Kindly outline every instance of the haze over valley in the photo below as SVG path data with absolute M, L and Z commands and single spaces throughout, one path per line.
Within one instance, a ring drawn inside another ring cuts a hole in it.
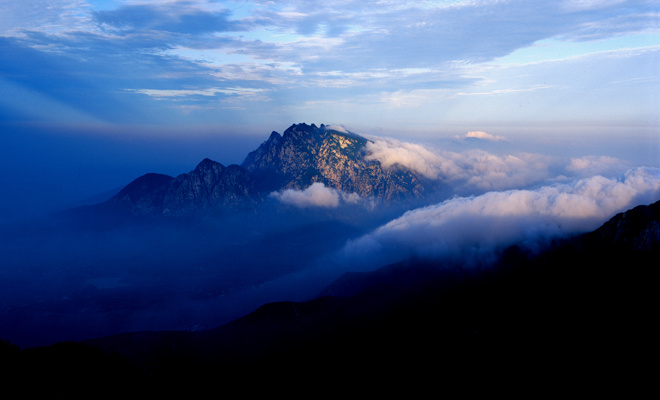
M 167 0 L 4 0 L 0 5 L 0 356 L 13 375 L 7 378 L 40 395 L 84 394 L 83 380 L 121 395 L 135 386 L 151 396 L 181 382 L 181 397 L 195 386 L 202 394 L 222 376 L 225 390 L 267 382 L 287 387 L 293 375 L 320 388 L 347 386 L 366 371 L 406 387 L 441 387 L 483 377 L 507 384 L 547 379 L 537 387 L 555 387 L 558 370 L 583 380 L 583 371 L 595 371 L 604 381 L 625 383 L 629 372 L 643 382 L 640 355 L 646 354 L 653 293 L 653 261 L 658 258 L 660 179 L 660 9 L 656 1 L 528 0 L 355 1 Z
M 300 123 L 273 133 L 239 164 L 225 165 L 206 158 L 192 170 L 175 176 L 147 172 L 104 201 L 66 210 L 19 224 L 10 222 L 4 226 L 3 315 L 2 336 L 22 345 L 39 345 L 138 330 L 199 330 L 218 326 L 250 312 L 266 302 L 311 299 L 347 271 L 368 271 L 413 257 L 432 260 L 469 270 L 488 267 L 504 249 L 515 244 L 537 252 L 554 239 L 578 235 L 597 228 L 612 216 L 640 204 L 649 204 L 660 197 L 660 177 L 656 168 L 638 167 L 628 168 L 613 158 L 587 157 L 563 160 L 527 153 L 499 155 L 477 148 L 457 152 L 434 149 L 417 144 L 372 136 L 365 137 L 341 127 Z M 473 139 L 487 142 L 499 139 L 485 137 Z

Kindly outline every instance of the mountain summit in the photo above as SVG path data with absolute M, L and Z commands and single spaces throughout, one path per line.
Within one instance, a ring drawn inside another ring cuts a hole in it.
M 271 191 L 288 188 L 295 189 L 303 189 L 317 182 L 350 193 L 356 193 L 363 197 L 373 196 L 386 200 L 413 198 L 420 198 L 426 190 L 423 180 L 412 171 L 402 168 L 386 169 L 376 160 L 366 160 L 368 139 L 340 128 L 322 125 L 318 126 L 303 123 L 291 125 L 282 135 L 273 131 L 268 140 L 261 144 L 258 149 L 248 154 L 242 166 L 252 173 L 259 187 L 265 191 Z
M 350 193 L 355 193 L 365 198 L 372 197 L 387 201 L 411 199 L 418 199 L 427 194 L 431 186 L 415 172 L 400 166 L 385 169 L 378 160 L 368 158 L 368 139 L 339 127 L 301 123 L 292 125 L 281 134 L 273 131 L 268 139 L 255 150 L 249 153 L 242 164 L 225 166 L 211 159 L 204 159 L 194 170 L 174 178 L 166 175 L 150 173 L 138 178 L 103 205 L 135 215 L 183 216 L 206 211 L 252 207 L 261 202 L 271 192 L 286 189 L 304 190 L 315 183 L 322 183 L 327 187 Z

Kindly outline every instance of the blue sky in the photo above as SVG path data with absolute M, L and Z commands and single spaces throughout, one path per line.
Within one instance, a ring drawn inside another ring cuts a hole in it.
M 437 144 L 474 130 L 530 146 L 525 150 L 582 148 L 589 155 L 620 156 L 657 164 L 660 129 L 660 6 L 657 1 L 593 0 L 538 1 L 514 0 L 426 1 L 292 1 L 4 0 L 0 5 L 0 120 L 5 133 L 3 139 L 5 171 L 20 160 L 33 160 L 39 155 L 62 175 L 94 169 L 88 160 L 105 165 L 106 185 L 122 182 L 140 170 L 179 174 L 194 167 L 194 162 L 208 156 L 224 163 L 238 162 L 272 130 L 282 131 L 294 122 L 340 124 L 359 133 L 383 134 L 403 140 L 425 139 Z M 19 181 L 27 166 L 4 181 Z M 101 190 L 101 183 L 83 191 Z M 88 179 L 100 182 L 102 174 Z

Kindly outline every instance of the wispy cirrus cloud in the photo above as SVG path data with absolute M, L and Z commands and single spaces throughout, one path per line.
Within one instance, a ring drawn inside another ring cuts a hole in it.
M 175 89 L 171 90 L 163 89 L 127 89 L 127 91 L 144 94 L 157 99 L 174 98 L 185 98 L 201 96 L 204 97 L 214 97 L 220 95 L 245 98 L 247 97 L 254 101 L 259 98 L 263 100 L 268 100 L 263 94 L 268 91 L 266 89 L 233 87 L 227 88 L 216 88 L 194 89 Z
M 94 29 L 93 18 L 89 15 L 90 8 L 86 1 L 80 0 L 63 1 L 59 0 L 25 0 L 23 1 L 3 1 L 0 5 L 0 36 L 7 35 L 11 36 L 24 34 L 22 33 L 30 30 L 53 33 L 58 33 L 76 30 L 87 30 Z
M 390 107 L 393 116 L 430 120 L 430 110 L 456 110 L 448 115 L 462 118 L 468 108 L 475 118 L 513 118 L 515 106 L 533 105 L 524 114 L 535 116 L 548 108 L 542 103 L 545 98 L 557 105 L 557 96 L 577 103 L 573 110 L 592 103 L 572 94 L 592 92 L 601 87 L 600 74 L 588 75 L 583 88 L 566 81 L 572 75 L 578 83 L 585 73 L 564 73 L 507 67 L 487 68 L 488 63 L 551 38 L 561 43 L 658 33 L 658 7 L 645 1 L 599 2 L 549 2 L 542 4 L 530 0 L 435 2 L 422 1 L 394 2 L 341 0 L 318 3 L 295 1 L 219 1 L 201 0 L 171 1 L 117 1 L 99 6 L 95 2 L 47 0 L 48 4 L 10 0 L 2 3 L 0 35 L 27 50 L 43 53 L 51 62 L 68 64 L 66 76 L 73 76 L 70 87 L 89 76 L 105 97 L 118 97 L 129 106 L 144 107 L 148 103 L 135 97 L 136 91 L 158 90 L 161 95 L 150 98 L 180 100 L 183 96 L 165 95 L 195 90 L 211 111 L 213 96 L 205 96 L 216 88 L 257 87 L 268 90 L 274 100 L 267 115 L 306 114 L 313 103 L 338 102 L 360 108 L 347 123 L 373 113 L 372 107 Z M 607 66 L 608 81 L 626 81 L 650 74 L 616 66 Z M 53 76 L 35 67 L 30 68 L 33 90 Z M 477 107 L 487 95 L 502 98 L 499 106 Z M 594 70 L 590 64 L 576 67 L 574 61 L 568 61 L 570 72 Z M 610 99 L 621 98 L 635 88 L 619 84 L 620 95 L 606 96 Z M 191 117 L 225 119 L 228 114 L 191 114 Z M 263 97 L 244 96 L 242 109 Z M 161 102 L 148 106 L 171 113 Z M 353 100 L 362 97 L 374 99 L 365 105 Z M 79 104 L 93 103 L 90 93 Z M 621 113 L 630 116 L 633 109 L 621 108 Z M 37 89 L 48 94 L 52 84 Z M 439 111 L 433 119 L 443 119 L 446 115 Z M 15 79 L 3 66 L 0 72 Z M 620 71 L 615 80 L 609 72 Z

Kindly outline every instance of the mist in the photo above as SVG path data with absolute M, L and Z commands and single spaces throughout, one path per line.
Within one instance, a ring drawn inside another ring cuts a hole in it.
M 13 131 L 2 137 L 4 162 L 9 166 L 1 181 L 6 190 L 2 202 L 0 290 L 0 337 L 22 346 L 34 346 L 140 330 L 198 330 L 216 327 L 252 312 L 264 303 L 283 300 L 298 301 L 311 299 L 347 271 L 368 271 L 412 257 L 439 260 L 439 264 L 481 268 L 496 258 L 500 250 L 515 243 L 534 249 L 553 239 L 593 230 L 619 211 L 660 198 L 660 177 L 657 166 L 646 166 L 611 155 L 543 153 L 522 150 L 517 142 L 498 134 L 473 131 L 430 144 L 391 137 L 369 136 L 367 159 L 380 162 L 386 169 L 407 168 L 430 182 L 436 191 L 421 199 L 393 202 L 347 193 L 318 182 L 302 189 L 284 189 L 270 193 L 256 210 L 213 213 L 193 217 L 125 219 L 95 211 L 94 205 L 103 202 L 136 178 L 151 171 L 174 176 L 191 171 L 206 156 L 225 165 L 239 164 L 266 136 L 226 132 L 211 136 L 192 136 L 185 140 L 167 136 L 129 133 L 112 137 L 101 131 L 80 132 L 35 130 Z
M 226 165 L 241 163 L 247 153 L 256 147 L 264 138 L 248 128 L 164 127 L 92 125 L 82 126 L 30 123 L 14 123 L 0 121 L 0 154 L 2 158 L 3 172 L 0 176 L 0 186 L 5 194 L 0 198 L 0 221 L 19 220 L 46 215 L 77 206 L 98 203 L 109 198 L 134 179 L 150 171 L 175 176 L 193 169 L 203 158 L 210 157 Z
M 348 242 L 341 252 L 346 262 L 354 265 L 369 266 L 382 265 L 410 257 L 432 258 L 468 266 L 483 265 L 495 259 L 498 251 L 515 244 L 534 251 L 554 239 L 585 233 L 595 229 L 615 214 L 641 204 L 649 204 L 660 198 L 660 170 L 653 168 L 635 168 L 618 177 L 608 178 L 599 175 L 559 184 L 524 190 L 491 191 L 484 194 L 467 197 L 457 197 L 432 205 L 408 211 L 401 216 L 383 225 L 366 235 Z

